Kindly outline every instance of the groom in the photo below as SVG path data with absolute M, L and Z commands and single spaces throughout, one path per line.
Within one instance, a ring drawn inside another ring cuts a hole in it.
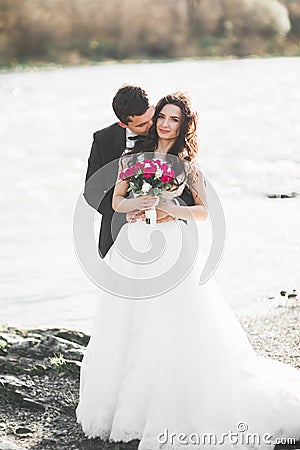
M 147 93 L 140 87 L 132 85 L 124 85 L 119 89 L 114 97 L 112 105 L 119 122 L 93 133 L 93 141 L 89 159 L 85 182 L 84 196 L 87 202 L 101 214 L 102 218 L 99 239 L 99 254 L 103 259 L 116 238 L 118 233 L 127 220 L 133 222 L 142 217 L 144 213 L 136 211 L 127 214 L 117 213 L 112 208 L 112 195 L 117 176 L 117 161 L 126 149 L 132 149 L 137 139 L 142 139 L 147 135 L 152 123 L 155 110 L 154 106 L 150 105 Z M 192 194 L 186 188 L 179 200 L 181 204 L 194 205 Z M 157 223 L 174 219 L 159 209 Z M 105 166 L 105 172 L 98 171 Z M 99 198 L 102 199 L 99 205 Z

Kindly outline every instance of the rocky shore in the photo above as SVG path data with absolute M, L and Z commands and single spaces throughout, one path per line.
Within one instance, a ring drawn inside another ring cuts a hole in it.
M 85 347 L 90 338 L 82 332 L 64 329 L 34 329 L 26 330 L 2 325 L 0 332 L 0 450 L 98 450 L 102 449 L 117 450 L 132 450 L 137 448 L 138 440 L 125 444 L 114 444 L 95 439 L 89 439 L 84 436 L 80 427 L 76 422 L 75 411 L 78 401 L 80 365 Z M 241 323 L 258 354 L 288 363 L 300 369 L 300 339 L 299 332 L 300 306 L 296 301 L 293 306 L 276 308 L 266 317 L 240 319 Z M 300 448 L 300 443 L 290 446 L 276 446 L 276 448 Z

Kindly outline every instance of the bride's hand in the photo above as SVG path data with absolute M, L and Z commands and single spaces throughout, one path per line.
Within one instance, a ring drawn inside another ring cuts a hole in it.
M 157 223 L 162 223 L 171 221 L 175 219 L 175 217 L 164 211 L 160 209 L 157 209 Z
M 141 211 L 142 210 L 146 210 L 150 209 L 154 206 L 156 206 L 158 201 L 158 197 L 157 196 L 141 195 L 134 199 L 135 203 L 134 204 L 136 209 Z
M 172 215 L 172 208 L 174 205 L 173 201 L 171 199 L 161 198 L 157 206 L 158 211 L 159 210 L 162 210 L 165 214 L 169 214 Z

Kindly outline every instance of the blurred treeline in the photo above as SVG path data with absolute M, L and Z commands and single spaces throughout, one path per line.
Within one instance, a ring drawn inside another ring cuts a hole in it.
M 93 60 L 140 58 L 162 58 L 234 55 L 240 57 L 250 55 L 300 55 L 300 0 L 0 0 L 0 66 L 38 62 L 76 63 Z

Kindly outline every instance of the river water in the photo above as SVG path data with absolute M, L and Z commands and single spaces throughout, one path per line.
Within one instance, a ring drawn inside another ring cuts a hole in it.
M 300 124 L 300 58 L 272 58 L 266 59 L 200 61 L 186 61 L 165 63 L 109 64 L 71 68 L 61 68 L 4 73 L 0 74 L 1 137 L 1 255 L 0 272 L 1 276 L 0 323 L 26 327 L 47 326 L 63 326 L 90 331 L 93 312 L 99 291 L 81 270 L 73 249 L 72 222 L 76 201 L 82 190 L 93 132 L 115 121 L 111 106 L 112 96 L 123 82 L 133 82 L 146 87 L 155 103 L 163 95 L 178 89 L 189 91 L 199 114 L 199 134 L 201 141 L 201 160 L 207 176 L 217 190 L 225 212 L 227 233 L 225 253 L 216 273 L 216 277 L 227 300 L 238 316 L 261 314 L 276 306 L 280 300 L 279 291 L 298 288 L 300 279 L 300 196 L 289 199 L 270 199 L 265 195 L 275 193 L 300 192 Z

